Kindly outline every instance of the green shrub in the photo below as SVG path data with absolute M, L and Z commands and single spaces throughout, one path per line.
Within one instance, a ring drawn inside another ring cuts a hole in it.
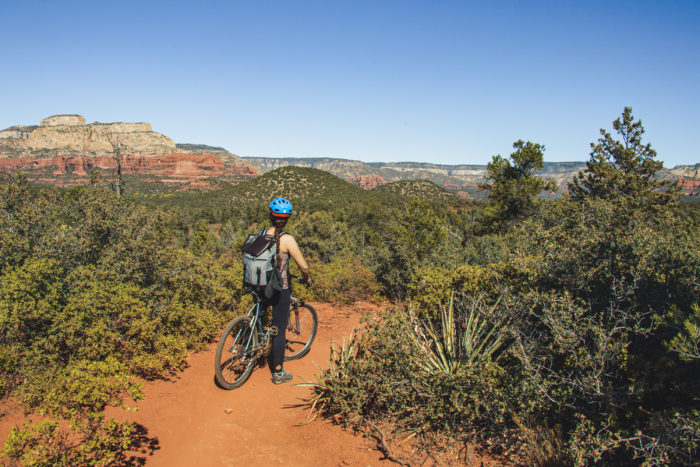
M 100 362 L 84 360 L 75 361 L 63 372 L 45 366 L 29 376 L 30 381 L 20 388 L 18 396 L 28 409 L 49 417 L 37 423 L 26 422 L 22 428 L 13 428 L 3 448 L 2 455 L 26 465 L 109 465 L 124 459 L 125 453 L 133 444 L 134 425 L 104 418 L 105 406 L 125 406 L 125 399 L 136 401 L 143 398 L 140 384 L 135 383 L 127 371 L 127 367 L 112 356 Z M 57 423 L 59 419 L 68 421 L 66 428 L 65 423 Z
M 309 252 L 324 263 L 328 263 L 338 256 L 348 256 L 352 248 L 352 244 L 347 224 L 333 219 L 333 215 L 329 212 L 320 211 L 308 215 L 300 214 L 294 225 L 294 235 L 297 240 L 302 251 Z
M 379 318 L 365 318 L 366 328 L 362 334 L 354 335 L 341 347 L 332 347 L 330 369 L 317 376 L 317 380 L 309 384 L 314 388 L 315 396 L 308 404 L 320 414 L 341 419 L 346 423 L 361 428 L 377 423 L 391 423 L 394 433 L 417 438 L 423 447 L 434 446 L 435 435 L 446 435 L 458 440 L 502 441 L 515 430 L 509 418 L 512 397 L 510 393 L 511 381 L 516 375 L 511 375 L 493 359 L 498 348 L 496 334 L 500 336 L 505 329 L 491 318 L 487 318 L 495 334 L 474 332 L 475 328 L 468 328 L 469 316 L 476 317 L 474 310 L 484 311 L 484 317 L 495 312 L 495 307 L 489 311 L 478 302 L 474 302 L 474 306 L 460 307 L 455 320 L 443 322 L 445 326 L 452 326 L 452 336 L 469 334 L 485 345 L 476 346 L 454 344 L 463 350 L 453 352 L 450 358 L 446 349 L 449 345 L 439 336 L 443 333 L 450 334 L 450 329 L 442 329 L 432 334 L 424 334 L 407 309 L 401 308 L 390 309 Z M 453 364 L 446 365 L 436 363 L 440 355 Z
M 358 300 L 378 300 L 379 286 L 374 275 L 362 263 L 359 258 L 349 255 L 344 255 L 336 258 L 325 264 L 310 258 L 310 266 L 312 273 L 313 287 L 298 287 L 294 289 L 297 296 L 308 301 L 322 301 L 338 303 L 351 303 Z
M 568 459 L 580 464 L 596 461 L 618 464 L 637 462 L 691 464 L 698 458 L 697 406 L 700 383 L 697 359 L 683 357 L 683 349 L 691 355 L 695 340 L 693 328 L 698 301 L 697 272 L 700 268 L 700 245 L 696 225 L 677 218 L 673 208 L 658 212 L 645 207 L 634 209 L 619 201 L 599 199 L 572 203 L 563 199 L 556 219 L 544 219 L 550 226 L 532 225 L 531 237 L 520 245 L 530 254 L 513 257 L 510 267 L 519 272 L 520 283 L 511 287 L 517 296 L 512 330 L 524 374 L 536 391 L 529 393 L 542 409 L 531 414 L 534 425 L 544 426 L 562 425 Z
M 418 268 L 410 283 L 409 288 L 408 298 L 421 316 L 434 320 L 439 319 L 439 311 L 449 303 L 453 291 L 459 294 L 476 295 L 488 293 L 496 296 L 499 285 L 503 280 L 504 264 L 495 264 L 487 267 L 475 265 L 464 264 L 455 268 L 435 267 L 427 266 Z

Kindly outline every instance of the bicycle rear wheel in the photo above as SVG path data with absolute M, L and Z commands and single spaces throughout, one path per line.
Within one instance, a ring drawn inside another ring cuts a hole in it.
M 297 359 L 302 357 L 308 353 L 317 332 L 318 324 L 318 320 L 316 312 L 311 305 L 304 304 L 297 306 L 293 306 L 290 312 L 289 322 L 286 333 L 286 340 L 285 361 Z
M 258 332 L 251 324 L 251 320 L 247 317 L 238 317 L 230 322 L 223 331 L 216 349 L 215 368 L 216 381 L 224 389 L 234 389 L 242 385 L 248 378 L 253 370 L 257 354 Z

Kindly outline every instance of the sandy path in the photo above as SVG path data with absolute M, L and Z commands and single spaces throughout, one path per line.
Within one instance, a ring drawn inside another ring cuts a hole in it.
M 296 426 L 304 421 L 308 412 L 301 408 L 290 408 L 310 393 L 310 389 L 289 384 L 272 385 L 268 368 L 257 368 L 247 382 L 240 388 L 230 391 L 220 389 L 214 384 L 213 367 L 215 345 L 211 345 L 208 350 L 191 356 L 188 361 L 189 367 L 175 381 L 146 383 L 144 390 L 147 398 L 139 403 L 139 412 L 129 418 L 147 428 L 147 437 L 157 439 L 159 448 L 146 454 L 146 466 L 190 466 L 267 465 L 274 464 L 297 465 L 389 465 L 389 461 L 380 461 L 382 454 L 371 448 L 371 443 L 325 421 L 318 421 L 302 426 Z M 286 369 L 296 377 L 292 383 L 301 382 L 300 375 L 310 380 L 319 371 L 314 362 L 325 368 L 328 364 L 330 338 L 338 341 L 359 323 L 361 305 L 337 309 L 325 304 L 314 304 L 319 316 L 319 332 L 310 352 L 303 359 L 286 363 Z

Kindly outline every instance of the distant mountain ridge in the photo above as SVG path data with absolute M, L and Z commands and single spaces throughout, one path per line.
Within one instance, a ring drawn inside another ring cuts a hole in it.
M 313 168 L 329 172 L 339 177 L 359 184 L 368 177 L 378 177 L 386 183 L 404 180 L 428 180 L 462 196 L 474 194 L 479 184 L 484 181 L 487 169 L 487 165 L 470 164 L 456 165 L 438 164 L 423 162 L 368 162 L 336 158 L 294 158 L 242 157 L 256 166 L 264 173 L 282 167 L 292 166 Z M 661 178 L 676 180 L 683 187 L 686 194 L 697 196 L 700 189 L 700 164 L 683 165 L 661 171 Z M 586 169 L 586 162 L 544 162 L 544 168 L 538 174 L 554 179 L 561 190 L 581 171 Z M 372 183 L 375 187 L 382 183 Z
M 423 179 L 454 191 L 469 190 L 474 190 L 485 178 L 487 166 L 474 164 L 451 165 L 416 162 L 374 162 L 366 163 L 361 161 L 332 158 L 281 158 L 243 157 L 247 160 L 259 167 L 264 172 L 287 166 L 308 167 L 327 171 L 339 177 L 349 180 L 365 175 L 376 175 L 388 182 Z M 547 162 L 541 174 L 553 178 L 561 185 L 567 182 L 580 171 L 586 168 L 585 162 Z

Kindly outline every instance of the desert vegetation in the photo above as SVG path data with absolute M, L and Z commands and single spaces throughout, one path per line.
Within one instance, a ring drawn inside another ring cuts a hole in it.
M 679 201 L 677 188 L 654 177 L 661 168 L 653 148 L 642 140 L 643 128 L 626 108 L 610 132 L 603 130 L 585 170 L 569 186 L 568 194 L 554 201 L 541 195 L 553 186 L 535 173 L 542 168 L 545 148 L 540 144 L 518 140 L 510 157 L 493 157 L 484 186 L 487 201 L 465 201 L 426 181 L 403 181 L 367 191 L 323 171 L 288 166 L 236 184 L 221 181 L 219 190 L 158 196 L 135 195 L 126 178 L 126 194 L 120 197 L 100 182 L 66 189 L 32 186 L 23 176 L 3 178 L 0 193 L 0 393 L 19 400 L 35 421 L 13 431 L 3 448 L 5 459 L 31 465 L 120 463 L 137 440 L 138 427 L 104 418 L 105 406 L 133 406 L 142 397 L 139 380 L 170 377 L 182 367 L 184 356 L 215 338 L 222 323 L 234 315 L 241 298 L 241 259 L 237 250 L 247 235 L 265 226 L 270 197 L 288 196 L 297 211 L 287 226 L 309 258 L 316 287 L 296 291 L 306 299 L 348 303 L 357 300 L 387 300 L 381 315 L 366 316 L 364 329 L 334 349 L 328 368 L 311 383 L 310 417 L 327 417 L 380 438 L 389 455 L 397 439 L 416 450 L 398 461 L 421 461 L 447 446 L 472 445 L 513 462 L 542 465 L 612 465 L 693 464 L 698 462 L 700 346 L 698 283 L 700 264 L 700 212 L 696 205 Z
M 309 403 L 317 413 L 378 435 L 388 451 L 387 432 L 397 440 L 415 439 L 415 460 L 425 461 L 425 453 L 444 445 L 444 438 L 464 443 L 471 442 L 518 462 L 541 465 L 617 465 L 694 464 L 699 460 L 698 352 L 700 244 L 697 217 L 678 204 L 676 188 L 653 177 L 661 167 L 651 146 L 642 142 L 643 128 L 627 108 L 613 124 L 614 136 L 602 129 L 600 138 L 593 146 L 587 170 L 569 185 L 570 194 L 555 202 L 535 198 L 547 181 L 535 180 L 532 169 L 542 162 L 542 146 L 516 141 L 510 161 L 497 156 L 489 167 L 489 200 L 466 229 L 471 235 L 450 267 L 415 252 L 416 263 L 408 276 L 396 280 L 408 285 L 404 301 L 379 319 L 370 319 L 363 334 L 353 336 L 336 350 L 329 369 L 312 384 L 316 395 Z

